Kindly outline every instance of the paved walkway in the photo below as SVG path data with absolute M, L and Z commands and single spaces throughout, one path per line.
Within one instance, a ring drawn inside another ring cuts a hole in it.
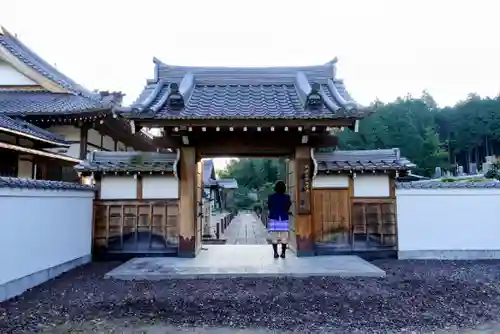
M 293 252 L 289 251 L 286 259 L 274 259 L 271 246 L 266 241 L 267 231 L 265 227 L 254 214 L 244 212 L 235 217 L 222 237 L 228 240 L 225 245 L 204 245 L 195 259 L 175 258 L 135 258 L 109 272 L 105 277 L 126 280 L 160 280 L 174 278 L 181 278 L 185 279 L 196 278 L 258 277 L 277 277 L 282 276 L 291 277 L 332 276 L 351 277 L 356 276 L 385 277 L 384 271 L 356 256 L 327 256 L 303 258 L 297 258 Z
M 356 256 L 334 256 L 296 257 L 291 251 L 286 259 L 274 259 L 271 245 L 205 245 L 196 257 L 191 259 L 181 258 L 135 258 L 109 272 L 105 277 L 126 280 L 160 280 L 167 279 L 220 278 L 249 277 L 253 278 L 270 277 L 300 277 L 323 276 L 356 277 L 354 276 L 385 277 L 385 271 Z
M 260 220 L 253 213 L 240 212 L 233 220 L 222 236 L 223 239 L 227 239 L 226 245 L 260 245 L 267 244 L 267 230 Z

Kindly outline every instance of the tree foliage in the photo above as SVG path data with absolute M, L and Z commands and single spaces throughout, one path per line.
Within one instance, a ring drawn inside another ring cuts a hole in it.
M 225 169 L 218 172 L 219 178 L 234 178 L 238 183 L 238 188 L 235 194 L 235 203 L 238 208 L 243 208 L 250 209 L 256 202 L 259 203 L 266 199 L 274 184 L 279 180 L 286 181 L 286 165 L 284 159 L 257 159 L 243 158 L 241 159 L 234 159 L 230 160 Z
M 471 94 L 464 100 L 451 107 L 439 108 L 430 94 L 424 92 L 420 98 L 409 96 L 399 98 L 390 103 L 374 102 L 369 106 L 372 113 L 360 122 L 359 132 L 345 131 L 339 135 L 339 149 L 351 150 L 366 149 L 400 148 L 401 154 L 417 165 L 415 173 L 431 177 L 436 167 L 452 170 L 462 164 L 467 171 L 469 163 L 477 163 L 479 169 L 486 156 L 500 154 L 500 98 L 482 98 L 475 94 Z M 225 170 L 220 173 L 222 177 L 236 178 L 243 192 L 262 193 L 278 180 L 285 180 L 285 165 L 281 159 L 240 159 L 231 161 Z
M 463 165 L 467 171 L 469 163 L 476 163 L 479 169 L 486 156 L 497 154 L 500 150 L 500 98 L 481 98 L 474 94 L 470 94 L 467 99 L 458 103 L 454 107 L 439 108 L 430 94 L 424 92 L 420 98 L 407 97 L 398 99 L 392 103 L 384 104 L 379 102 L 372 104 L 373 113 L 360 122 L 360 129 L 358 133 L 348 131 L 340 135 L 339 142 L 339 149 L 372 149 L 397 147 L 401 149 L 401 153 L 417 165 L 416 172 L 430 177 L 435 168 L 454 169 L 456 165 Z

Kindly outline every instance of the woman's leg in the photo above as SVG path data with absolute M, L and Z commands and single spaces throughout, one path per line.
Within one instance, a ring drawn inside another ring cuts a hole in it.
M 278 258 L 279 257 L 278 250 L 278 239 L 276 233 L 277 232 L 269 232 L 268 235 L 268 240 L 271 241 L 273 249 L 274 258 Z
M 273 241 L 273 245 L 272 243 L 273 248 L 274 258 L 278 258 L 279 257 L 278 250 L 278 244 L 274 242 L 274 239 Z
M 285 255 L 287 247 L 288 236 L 288 232 L 281 232 L 280 238 L 281 240 L 281 258 L 285 258 L 286 255 Z

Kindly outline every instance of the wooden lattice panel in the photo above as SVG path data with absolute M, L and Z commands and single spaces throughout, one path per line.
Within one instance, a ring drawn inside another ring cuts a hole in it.
M 99 247 L 112 248 L 118 251 L 122 250 L 133 251 L 134 249 L 140 251 L 145 251 L 144 247 L 155 250 L 178 244 L 178 227 L 179 209 L 177 200 L 169 200 L 167 201 L 144 201 L 140 202 L 128 201 L 95 201 L 94 205 L 95 209 L 94 230 L 94 246 Z

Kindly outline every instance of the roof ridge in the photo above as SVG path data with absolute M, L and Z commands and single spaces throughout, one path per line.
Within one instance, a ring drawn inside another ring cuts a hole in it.
M 76 183 L 60 181 L 43 180 L 27 179 L 23 178 L 7 177 L 2 176 L 0 179 L 0 188 L 27 188 L 34 189 L 57 190 L 77 190 L 92 191 L 96 190 L 93 187 Z
M 208 65 L 204 66 L 184 65 L 178 65 L 168 64 L 155 57 L 154 56 L 153 61 L 155 65 L 169 67 L 173 69 L 180 69 L 188 71 L 190 70 L 246 70 L 250 71 L 255 70 L 291 70 L 300 71 L 301 69 L 316 68 L 323 68 L 336 67 L 337 61 L 338 63 L 338 58 L 336 57 L 329 61 L 322 64 L 306 65 L 288 65 L 280 66 L 282 65 L 270 66 L 272 65 L 266 66 L 218 66 Z

